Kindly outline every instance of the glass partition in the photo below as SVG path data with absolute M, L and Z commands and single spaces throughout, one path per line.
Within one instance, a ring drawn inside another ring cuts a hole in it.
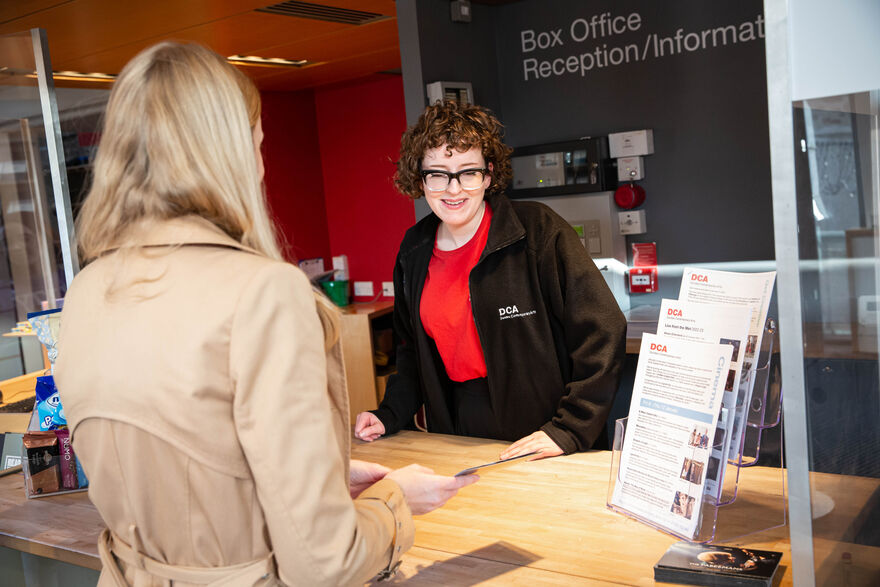
M 0 37 L 0 178 L 0 334 L 0 380 L 41 369 L 43 364 L 40 346 L 34 337 L 13 336 L 10 332 L 17 322 L 26 320 L 27 312 L 56 307 L 78 267 L 73 239 L 66 170 L 54 88 L 44 31 L 36 30 Z
M 804 350 L 804 369 L 815 579 L 817 585 L 880 585 L 880 381 L 878 377 L 878 279 L 878 234 L 877 117 L 876 91 L 800 101 L 793 103 L 794 157 Z
M 788 472 L 792 577 L 795 585 L 847 586 L 880 584 L 880 383 L 878 379 L 878 295 L 880 291 L 880 240 L 877 233 L 880 204 L 880 52 L 874 28 L 880 4 L 850 0 L 830 6 L 804 1 L 766 0 L 766 42 L 774 217 L 779 284 L 780 335 L 786 426 L 786 461 Z

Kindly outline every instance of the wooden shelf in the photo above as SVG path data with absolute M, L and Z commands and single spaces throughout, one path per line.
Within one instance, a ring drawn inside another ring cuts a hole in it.
M 377 301 L 379 302 L 355 303 L 341 308 L 342 313 L 341 328 L 341 341 L 344 358 L 350 405 L 350 420 L 353 424 L 358 413 L 378 408 L 377 371 L 374 362 L 373 321 L 383 316 L 390 315 L 393 310 L 393 301 Z

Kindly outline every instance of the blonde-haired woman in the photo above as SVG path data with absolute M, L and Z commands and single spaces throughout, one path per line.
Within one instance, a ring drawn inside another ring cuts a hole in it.
M 66 297 L 56 377 L 78 455 L 91 482 L 89 494 L 108 526 L 99 545 L 103 566 L 101 585 L 242 585 L 263 584 L 342 585 L 359 583 L 393 568 L 413 541 L 412 515 L 438 508 L 461 487 L 476 480 L 440 477 L 416 465 L 393 471 L 377 464 L 349 461 L 348 405 L 335 331 L 338 319 L 332 307 L 314 294 L 307 279 L 296 267 L 283 262 L 263 198 L 259 96 L 251 82 L 216 54 L 197 45 L 163 43 L 141 52 L 122 71 L 110 96 L 91 190 L 78 218 L 78 237 L 87 266 L 75 279 Z

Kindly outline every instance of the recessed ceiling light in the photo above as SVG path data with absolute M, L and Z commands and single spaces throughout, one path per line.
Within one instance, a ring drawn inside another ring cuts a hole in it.
M 117 76 L 112 74 L 100 73 L 94 72 L 90 73 L 86 73 L 71 71 L 58 71 L 53 73 L 53 78 L 57 80 L 84 81 L 113 82 Z
M 227 61 L 234 64 L 249 66 L 268 67 L 293 67 L 300 68 L 315 64 L 315 62 L 311 62 L 305 59 L 299 60 L 292 60 L 280 58 L 270 58 L 255 56 L 234 55 L 227 57 Z
M 57 71 L 52 74 L 54 80 L 75 81 L 101 82 L 110 83 L 114 82 L 117 76 L 112 74 L 101 73 L 93 72 L 89 73 L 70 71 Z M 37 79 L 36 72 L 31 71 L 23 74 L 26 78 Z M 14 72 L 20 75 L 22 72 Z

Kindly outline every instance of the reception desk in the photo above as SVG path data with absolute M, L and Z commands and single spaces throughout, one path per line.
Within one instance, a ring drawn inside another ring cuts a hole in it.
M 484 474 L 478 483 L 464 489 L 443 508 L 416 519 L 416 540 L 392 582 L 410 585 L 581 585 L 586 584 L 653 585 L 653 565 L 676 539 L 605 508 L 611 453 L 599 451 L 525 463 Z M 27 501 L 20 474 L 0 478 L 0 546 L 95 569 L 101 568 L 95 543 L 103 526 L 97 512 L 83 493 Z M 848 553 L 851 578 L 863 577 L 877 569 L 877 549 L 844 542 L 853 531 L 852 521 L 875 497 L 879 480 L 818 474 L 813 486 L 836 496 L 845 485 L 848 498 L 813 524 L 816 536 L 817 584 L 825 568 L 826 578 L 835 576 L 843 551 Z M 443 474 L 452 474 L 468 466 L 494 460 L 505 444 L 494 441 L 405 431 L 369 444 L 354 440 L 352 457 L 398 467 L 413 463 L 424 464 Z M 792 585 L 787 526 L 753 535 L 736 543 L 784 552 L 777 585 Z M 762 472 L 756 467 L 741 479 L 761 491 Z M 856 580 L 852 584 L 872 584 Z
M 396 580 L 414 585 L 584 585 L 588 584 L 653 585 L 653 565 L 677 539 L 605 508 L 611 453 L 598 451 L 518 464 L 508 468 L 485 473 L 479 482 L 464 489 L 442 509 L 416 519 L 416 545 L 404 559 Z M 355 441 L 352 457 L 377 461 L 393 468 L 417 462 L 444 474 L 452 474 L 468 466 L 495 460 L 506 443 L 488 440 L 410 432 L 405 432 L 368 444 Z M 780 585 L 791 585 L 791 578 L 787 527 L 750 538 L 747 543 L 756 548 L 784 551 Z

